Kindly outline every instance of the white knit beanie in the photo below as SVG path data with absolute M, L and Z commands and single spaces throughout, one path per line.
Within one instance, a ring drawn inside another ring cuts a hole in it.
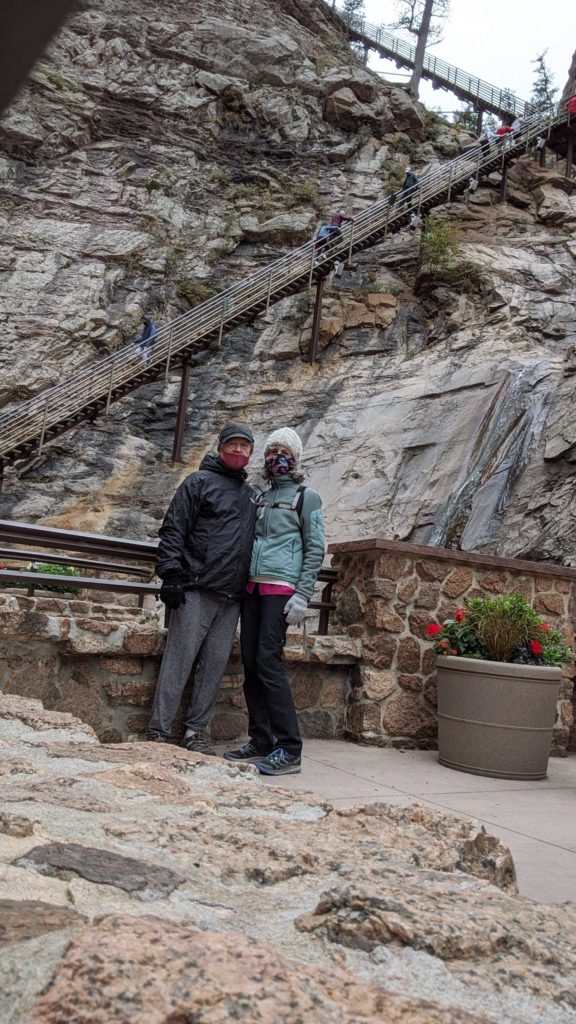
M 286 427 L 282 427 L 272 432 L 267 438 L 265 448 L 265 455 L 273 446 L 282 446 L 288 449 L 292 453 L 297 467 L 301 459 L 303 451 L 303 446 L 300 438 L 296 432 L 292 428 Z

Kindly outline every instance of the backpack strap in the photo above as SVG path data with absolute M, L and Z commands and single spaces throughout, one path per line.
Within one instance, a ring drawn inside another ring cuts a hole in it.
M 268 507 L 273 508 L 280 508 L 290 510 L 295 512 L 300 530 L 302 529 L 302 511 L 306 489 L 306 485 L 299 485 L 296 491 L 292 502 L 274 502 Z
M 292 506 L 297 516 L 300 529 L 302 529 L 302 512 L 306 489 L 306 485 L 299 485 L 293 501 Z

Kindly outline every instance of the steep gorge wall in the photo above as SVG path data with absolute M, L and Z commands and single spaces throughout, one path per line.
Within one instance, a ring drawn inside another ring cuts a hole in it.
M 399 235 L 358 258 L 353 269 L 327 291 L 320 362 L 313 368 L 301 360 L 310 330 L 311 295 L 297 296 L 274 306 L 267 317 L 227 338 L 221 352 L 202 355 L 193 371 L 183 467 L 168 466 L 179 378 L 142 388 L 97 425 L 64 436 L 41 459 L 7 477 L 1 514 L 87 529 L 153 536 L 175 485 L 196 465 L 225 417 L 246 416 L 260 437 L 284 421 L 296 426 L 305 440 L 310 480 L 325 496 L 330 540 L 376 535 L 573 562 L 573 446 L 571 348 L 576 337 L 573 230 L 576 202 L 560 174 L 525 161 L 514 167 L 508 205 L 497 205 L 497 181 L 488 182 L 468 201 L 445 209 L 460 232 L 462 257 L 480 267 L 480 286 L 460 288 L 417 274 L 417 240 Z M 359 211 L 392 186 L 409 159 L 420 174 L 471 141 L 427 117 L 424 110 L 355 62 L 317 4 L 304 11 L 298 3 L 194 4 L 190 11 L 164 0 L 128 14 L 124 4 L 88 6 L 71 21 L 3 124 L 1 171 L 5 251 L 2 296 L 4 334 L 1 401 L 12 403 L 134 336 L 142 309 L 162 322 L 309 237 L 320 219 L 343 203 Z

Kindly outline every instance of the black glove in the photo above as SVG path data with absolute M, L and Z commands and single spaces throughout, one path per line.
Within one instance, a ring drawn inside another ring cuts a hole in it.
M 159 595 L 162 602 L 171 610 L 176 610 L 180 605 L 185 603 L 186 599 L 184 585 L 184 576 L 180 573 L 176 571 L 167 574 L 162 583 Z

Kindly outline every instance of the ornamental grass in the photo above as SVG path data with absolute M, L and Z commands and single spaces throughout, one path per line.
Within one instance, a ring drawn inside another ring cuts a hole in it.
M 434 643 L 434 652 L 439 655 L 447 655 L 502 662 L 558 667 L 573 660 L 573 652 L 562 633 L 543 620 L 522 595 L 513 594 L 490 598 L 473 597 L 464 607 L 456 609 L 453 618 L 448 618 L 442 624 L 430 623 L 427 628 L 428 635 Z

